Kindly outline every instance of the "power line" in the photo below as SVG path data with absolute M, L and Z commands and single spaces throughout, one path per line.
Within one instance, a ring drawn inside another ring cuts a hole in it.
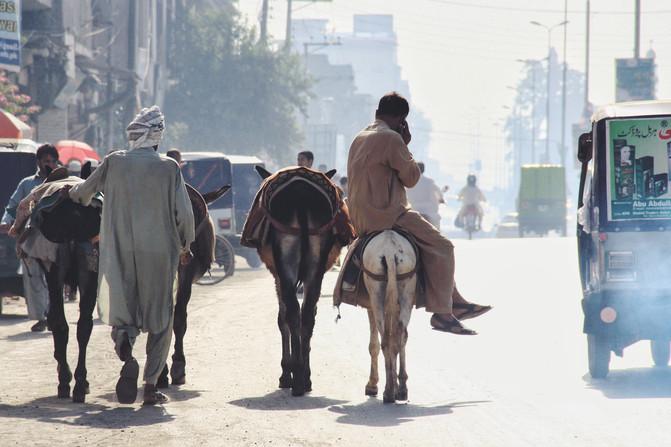
M 484 4 L 476 4 L 450 0 L 427 0 L 427 1 L 440 4 L 464 7 L 482 9 L 502 11 L 520 12 L 529 13 L 527 12 L 542 13 L 564 13 L 563 9 L 524 8 L 519 7 L 499 6 Z M 635 11 L 591 11 L 592 14 L 613 15 L 633 15 Z M 666 14 L 671 13 L 671 10 L 654 10 L 641 12 L 647 14 Z M 566 12 L 573 14 L 584 14 L 586 10 L 569 10 Z

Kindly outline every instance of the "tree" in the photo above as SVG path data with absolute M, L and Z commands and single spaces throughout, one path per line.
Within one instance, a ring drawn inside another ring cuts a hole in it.
M 173 85 L 167 94 L 165 104 L 167 143 L 188 150 L 219 150 L 230 153 L 262 155 L 283 164 L 293 158 L 293 151 L 301 139 L 296 120 L 296 111 L 304 111 L 308 96 L 309 82 L 298 57 L 283 51 L 274 51 L 258 39 L 254 30 L 249 28 L 242 22 L 238 11 L 233 8 L 216 9 L 201 7 L 191 7 L 185 11 L 185 19 L 178 22 L 170 57 L 172 62 L 171 77 Z
M 513 167 L 513 188 L 516 188 L 519 169 L 522 164 L 543 162 L 547 135 L 546 109 L 547 87 L 547 59 L 543 61 L 529 61 L 525 66 L 524 77 L 518 83 L 516 89 L 517 93 L 511 114 L 506 119 L 505 128 L 507 140 L 513 149 L 506 159 Z M 556 163 L 564 162 L 569 172 L 568 179 L 572 178 L 571 172 L 574 168 L 573 158 L 575 143 L 572 139 L 571 125 L 579 121 L 582 114 L 584 93 L 584 74 L 567 66 L 566 111 L 565 148 L 561 149 L 561 88 L 562 66 L 558 59 L 554 48 L 551 52 L 550 65 L 551 74 L 550 95 L 551 119 L 549 136 L 550 144 L 549 162 Z M 532 152 L 536 156 L 532 160 Z
M 1 109 L 14 115 L 23 122 L 27 122 L 31 116 L 39 112 L 41 107 L 28 105 L 31 101 L 31 97 L 27 95 L 20 93 L 19 88 L 16 84 L 14 84 L 4 71 L 0 70 L 0 109 Z

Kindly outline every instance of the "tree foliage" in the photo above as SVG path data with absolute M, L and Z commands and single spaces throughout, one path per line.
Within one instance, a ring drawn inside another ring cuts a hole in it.
M 14 84 L 4 71 L 0 70 L 0 109 L 1 109 L 14 115 L 23 122 L 27 122 L 31 116 L 39 112 L 41 107 L 30 105 L 31 97 L 25 94 L 20 93 L 19 88 L 16 84 Z
M 304 110 L 308 96 L 309 82 L 298 57 L 283 51 L 274 51 L 258 39 L 254 30 L 247 27 L 234 8 L 212 9 L 191 7 L 176 31 L 170 56 L 173 85 L 166 96 L 165 109 L 168 144 L 187 150 L 219 150 L 229 153 L 262 155 L 281 163 L 288 161 L 301 138 L 296 121 L 296 112 Z

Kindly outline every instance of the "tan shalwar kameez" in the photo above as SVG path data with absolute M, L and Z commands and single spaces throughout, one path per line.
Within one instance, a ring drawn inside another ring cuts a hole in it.
M 180 251 L 188 248 L 194 239 L 194 219 L 189 199 L 179 167 L 174 160 L 160 156 L 151 146 L 111 153 L 85 182 L 70 189 L 70 197 L 86 206 L 96 192 L 103 192 L 104 199 L 100 237 L 100 252 L 98 306 L 101 320 L 114 327 L 112 335 L 116 342 L 118 350 L 122 332 L 126 333 L 132 344 L 139 331 L 149 332 L 144 379 L 146 383 L 155 384 L 169 353 L 173 319 L 176 277 Z
M 390 129 L 384 121 L 377 120 L 356 136 L 350 148 L 348 162 L 348 203 L 353 224 L 358 234 L 362 235 L 374 231 L 398 227 L 410 233 L 416 238 L 420 253 L 420 259 L 425 280 L 425 305 L 427 311 L 437 313 L 451 313 L 454 288 L 454 256 L 452 243 L 441 235 L 437 229 L 409 207 L 405 188 L 413 187 L 420 179 L 420 170 L 399 133 Z M 336 305 L 340 303 L 340 280 L 333 298 Z

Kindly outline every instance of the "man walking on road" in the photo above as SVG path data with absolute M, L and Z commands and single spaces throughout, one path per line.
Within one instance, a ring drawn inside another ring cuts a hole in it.
M 419 180 L 415 186 L 407 189 L 407 198 L 412 209 L 418 212 L 435 227 L 440 231 L 440 225 L 439 204 L 445 203 L 442 192 L 435 183 L 434 180 L 424 175 L 425 167 L 423 162 L 417 162 L 421 175 Z
M 179 261 L 186 264 L 191 256 L 189 248 L 194 239 L 194 219 L 190 202 L 178 164 L 172 159 L 160 156 L 157 152 L 164 128 L 164 117 L 157 106 L 142 110 L 126 128 L 130 149 L 109 154 L 89 178 L 69 191 L 70 199 L 87 205 L 98 191 L 104 193 L 104 202 L 100 238 L 99 293 L 98 303 L 101 319 L 113 327 L 112 334 L 117 355 L 124 363 L 115 390 L 120 403 L 134 403 L 137 396 L 138 364 L 132 353 L 133 344 L 140 331 L 149 333 L 146 348 L 147 357 L 144 372 L 144 405 L 151 405 L 167 402 L 167 397 L 156 389 L 156 382 L 166 362 L 170 347 L 173 325 L 175 277 Z
M 465 328 L 459 320 L 478 317 L 492 308 L 467 302 L 456 289 L 454 279 L 454 248 L 451 242 L 442 236 L 439 231 L 417 212 L 410 209 L 405 190 L 416 185 L 420 177 L 420 170 L 407 147 L 411 137 L 406 118 L 409 112 L 409 104 L 405 98 L 394 92 L 381 97 L 376 114 L 376 120 L 357 135 L 350 147 L 347 172 L 349 193 L 348 204 L 353 224 L 359 236 L 376 231 L 398 228 L 413 235 L 420 251 L 420 263 L 425 285 L 425 301 L 427 311 L 432 312 L 431 324 L 434 329 L 461 335 L 476 335 L 475 331 Z M 345 273 L 340 276 L 334 297 L 335 305 L 340 303 L 343 278 L 347 273 L 347 265 Z
M 34 332 L 44 332 L 47 328 L 47 317 L 49 298 L 45 275 L 37 260 L 30 257 L 23 257 L 22 262 L 24 292 L 29 318 L 38 321 L 30 329 Z M 9 200 L 0 224 L 0 233 L 7 233 L 16 218 L 17 209 L 21 201 L 30 194 L 33 188 L 43 183 L 50 172 L 58 167 L 59 154 L 56 148 L 50 144 L 44 144 L 38 148 L 36 153 L 37 173 L 21 180 Z

